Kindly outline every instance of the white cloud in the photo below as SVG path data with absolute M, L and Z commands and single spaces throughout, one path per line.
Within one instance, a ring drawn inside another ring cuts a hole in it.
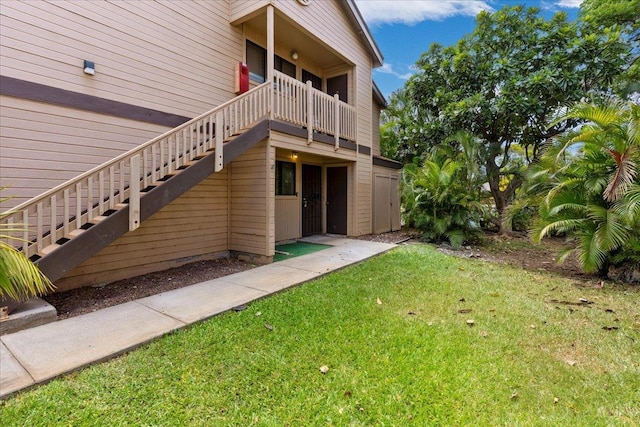
M 384 63 L 381 67 L 375 69 L 376 72 L 379 72 L 384 74 L 388 74 L 403 80 L 407 80 L 414 74 L 412 73 L 400 73 L 393 69 L 393 65 L 388 63 Z
M 356 0 L 358 8 L 369 25 L 399 23 L 409 25 L 414 25 L 420 22 L 429 20 L 440 21 L 453 16 L 475 16 L 482 10 L 491 11 L 495 10 L 486 1 L 476 0 Z M 573 0 L 560 0 L 566 2 Z
M 579 8 L 582 2 L 582 0 L 560 0 L 557 2 L 557 6 L 563 8 Z
M 576 9 L 580 7 L 582 0 L 557 0 L 553 1 L 547 0 L 549 1 L 542 0 L 540 4 L 540 8 L 546 10 L 556 11 L 560 9 Z

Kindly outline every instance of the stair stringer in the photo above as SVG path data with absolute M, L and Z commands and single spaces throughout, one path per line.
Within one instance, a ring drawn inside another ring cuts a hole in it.
M 129 231 L 129 206 L 127 205 L 116 211 L 98 223 L 87 229 L 82 233 L 35 261 L 42 272 L 53 282 L 63 277 L 73 269 L 95 255 L 101 250 Z M 147 192 L 140 199 L 140 218 L 141 224 L 162 208 L 175 200 L 214 172 L 215 152 L 211 151 L 188 167 Z M 257 124 L 223 145 L 223 160 L 225 166 L 245 152 L 269 136 L 270 126 L 269 120 L 263 120 Z

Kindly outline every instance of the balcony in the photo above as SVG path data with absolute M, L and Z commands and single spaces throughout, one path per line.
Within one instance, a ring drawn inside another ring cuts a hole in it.
M 274 70 L 274 92 L 272 100 L 272 115 L 274 119 L 286 122 L 307 129 L 307 142 L 312 143 L 314 132 L 330 135 L 334 138 L 336 151 L 338 149 L 340 139 L 352 142 L 356 141 L 357 128 L 356 113 L 355 107 L 339 100 L 338 95 L 331 96 L 312 87 L 311 82 L 303 83 L 280 72 Z

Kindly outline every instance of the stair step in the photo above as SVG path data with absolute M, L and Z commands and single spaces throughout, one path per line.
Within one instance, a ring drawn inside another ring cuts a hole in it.
M 126 203 L 119 203 L 114 206 L 114 209 L 119 210 L 128 206 L 128 204 Z
M 197 163 L 197 160 L 192 160 L 190 161 L 189 161 L 180 166 L 179 170 L 183 170 Z
M 79 228 L 80 229 L 76 229 L 68 233 L 69 236 L 72 237 L 76 237 L 85 232 L 87 230 L 83 229 Z
M 46 255 L 52 252 L 61 246 L 60 244 L 55 243 L 50 245 L 49 245 L 42 249 L 39 253 L 39 254 L 41 257 Z
M 90 223 L 97 224 L 104 220 L 105 219 L 109 217 L 107 216 L 101 215 L 93 218 L 90 222 Z

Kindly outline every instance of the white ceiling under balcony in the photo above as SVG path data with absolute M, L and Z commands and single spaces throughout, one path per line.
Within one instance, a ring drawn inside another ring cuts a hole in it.
M 274 21 L 275 33 L 275 46 L 297 52 L 302 56 L 312 59 L 314 63 L 323 68 L 338 66 L 342 64 L 349 63 L 346 59 L 331 50 L 324 44 L 306 32 L 293 21 L 276 13 Z M 266 19 L 266 14 L 262 13 L 244 22 L 244 24 L 265 35 L 267 30 Z

